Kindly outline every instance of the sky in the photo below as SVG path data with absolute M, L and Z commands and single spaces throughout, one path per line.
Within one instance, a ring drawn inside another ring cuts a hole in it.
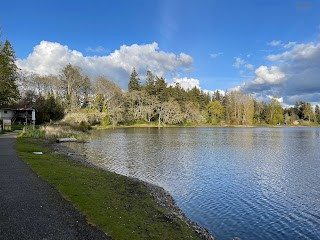
M 58 74 L 65 65 L 69 63 L 78 66 L 93 79 L 97 76 L 102 75 L 119 84 L 123 89 L 127 88 L 129 76 L 134 67 L 138 72 L 143 83 L 147 69 L 159 76 L 164 76 L 168 84 L 178 82 L 185 88 L 197 87 L 203 90 L 213 91 L 217 90 L 228 91 L 240 89 L 255 96 L 257 100 L 267 100 L 275 96 L 285 105 L 291 105 L 300 100 L 316 104 L 320 103 L 320 0 L 144 0 L 53 0 L 12 0 L 2 2 L 0 10 L 0 27 L 2 34 L 0 40 L 8 39 L 15 49 L 18 67 L 24 70 L 44 75 L 49 74 Z

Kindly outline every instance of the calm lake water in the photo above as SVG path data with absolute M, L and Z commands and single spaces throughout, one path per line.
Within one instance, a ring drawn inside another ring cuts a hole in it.
M 171 193 L 178 205 L 190 219 L 209 229 L 218 239 L 229 239 L 239 236 L 242 240 L 249 239 L 320 239 L 320 128 L 163 128 L 125 128 L 94 131 L 92 135 L 92 142 L 84 144 L 70 144 L 70 146 L 86 153 L 92 162 L 104 168 L 121 174 L 138 178 L 159 185 Z

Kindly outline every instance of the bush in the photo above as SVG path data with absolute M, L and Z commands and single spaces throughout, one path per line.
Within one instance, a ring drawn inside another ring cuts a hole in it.
M 110 119 L 108 117 L 104 117 L 102 120 L 101 125 L 106 126 L 111 125 Z
M 25 126 L 27 127 L 24 127 L 22 132 L 21 135 L 21 136 L 25 137 L 38 138 L 45 138 L 46 133 L 45 133 L 44 129 L 34 128 L 29 126 Z
M 35 128 L 28 126 L 26 128 L 25 126 L 21 134 L 22 137 L 40 138 L 45 139 L 51 141 L 56 141 L 57 138 L 75 138 L 79 141 L 82 142 L 86 140 L 86 136 L 82 133 L 77 131 L 72 130 L 70 126 L 42 126 L 39 128 Z
M 79 130 L 83 132 L 86 132 L 91 129 L 91 127 L 90 123 L 83 121 L 81 121 L 79 125 L 77 130 Z

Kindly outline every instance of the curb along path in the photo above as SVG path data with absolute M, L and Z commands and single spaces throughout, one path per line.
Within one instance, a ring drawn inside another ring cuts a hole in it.
M 0 239 L 111 239 L 98 229 L 88 224 L 84 216 L 79 213 L 72 204 L 63 198 L 59 192 L 48 183 L 37 176 L 18 156 L 13 146 L 16 138 L 16 134 L 5 134 L 0 136 Z

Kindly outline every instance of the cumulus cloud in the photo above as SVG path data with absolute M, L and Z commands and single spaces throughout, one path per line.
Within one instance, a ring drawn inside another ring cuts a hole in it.
M 25 59 L 18 59 L 17 62 L 18 67 L 24 70 L 44 75 L 49 74 L 58 74 L 63 67 L 69 63 L 81 67 L 84 72 L 92 76 L 100 75 L 104 75 L 119 84 L 125 89 L 127 86 L 128 78 L 133 68 L 143 73 L 149 69 L 156 75 L 166 76 L 167 74 L 174 75 L 178 72 L 190 68 L 193 61 L 192 57 L 184 53 L 176 54 L 168 52 L 160 51 L 157 43 L 140 45 L 134 44 L 130 46 L 123 45 L 118 49 L 108 55 L 102 56 L 85 56 L 80 52 L 75 50 L 71 50 L 68 46 L 53 42 L 41 41 L 39 45 L 35 46 L 32 53 Z
M 233 65 L 233 67 L 238 68 L 239 68 L 246 63 L 244 60 L 239 57 L 237 57 L 236 56 L 235 61 Z
M 256 69 L 254 73 L 255 75 L 253 80 L 249 82 L 245 82 L 243 86 L 241 87 L 245 92 L 256 93 L 264 93 L 264 95 L 273 95 L 276 93 L 278 94 L 279 89 L 284 83 L 287 78 L 286 79 L 286 74 L 277 66 L 268 67 L 266 66 L 260 66 L 260 67 Z
M 253 92 L 259 94 L 269 95 L 273 96 L 275 95 L 283 97 L 283 102 L 288 105 L 292 105 L 299 100 L 319 103 L 320 99 L 320 83 L 319 79 L 320 73 L 320 44 L 318 44 L 311 42 L 304 44 L 290 43 L 291 46 L 281 53 L 267 56 L 267 59 L 273 62 L 271 67 L 263 66 L 258 67 L 255 71 L 255 77 L 250 81 L 245 84 L 242 88 L 245 92 Z
M 281 84 L 286 78 L 285 72 L 284 74 L 279 67 L 275 66 L 273 66 L 269 68 L 265 66 L 261 66 L 255 70 L 255 79 L 251 82 L 254 84 L 262 84 L 266 83 L 274 85 L 279 84 Z
M 184 77 L 186 78 L 173 78 L 173 84 L 170 85 L 175 86 L 177 84 L 179 84 L 183 89 L 188 90 L 189 88 L 189 90 L 194 88 L 195 87 L 199 89 L 201 89 L 200 86 L 200 81 L 197 79 L 192 78 L 188 78 Z
M 268 43 L 267 44 L 274 47 L 281 45 L 282 42 L 279 40 L 274 40 Z

